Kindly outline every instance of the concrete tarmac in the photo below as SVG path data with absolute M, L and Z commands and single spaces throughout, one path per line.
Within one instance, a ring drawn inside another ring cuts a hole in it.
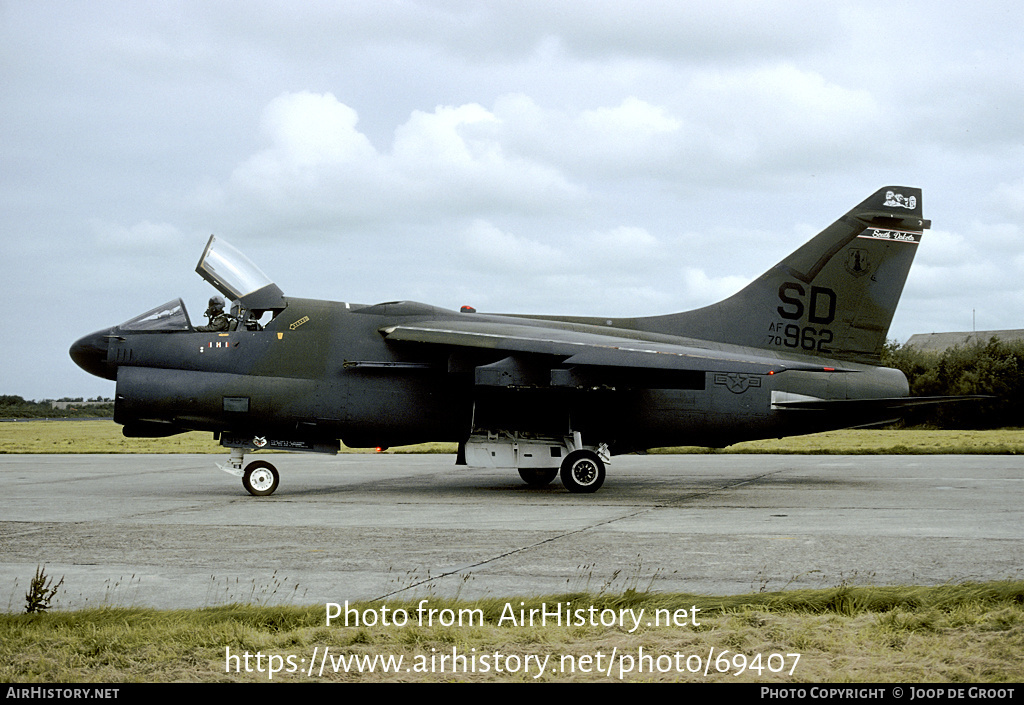
M 99 606 L 203 607 L 233 602 L 300 604 L 459 595 L 468 598 L 634 589 L 714 595 L 853 584 L 938 584 L 971 580 L 1021 579 L 1024 572 L 1024 458 L 1009 456 L 812 456 L 746 455 L 628 456 L 614 458 L 604 487 L 594 495 L 570 495 L 556 479 L 547 489 L 528 489 L 514 471 L 457 468 L 449 455 L 255 455 L 278 466 L 282 484 L 271 498 L 249 497 L 238 479 L 216 469 L 217 455 L 0 455 L 0 610 L 22 612 L 25 592 L 37 565 L 64 582 L 53 605 L 65 609 Z

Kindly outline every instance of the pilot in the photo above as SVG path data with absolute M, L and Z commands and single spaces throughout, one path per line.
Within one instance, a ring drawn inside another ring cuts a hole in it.
M 197 331 L 206 332 L 212 332 L 227 331 L 229 328 L 229 321 L 224 312 L 225 302 L 223 298 L 219 296 L 214 296 L 210 298 L 208 308 L 205 313 L 209 320 L 207 325 L 195 327 Z

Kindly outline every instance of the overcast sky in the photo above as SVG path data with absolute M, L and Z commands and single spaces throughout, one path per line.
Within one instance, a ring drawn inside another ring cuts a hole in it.
M 918 332 L 1024 328 L 1024 4 L 1018 2 L 827 2 L 533 1 L 169 2 L 0 0 L 0 224 L 3 228 L 0 393 L 35 398 L 114 395 L 114 384 L 78 370 L 66 353 L 73 340 L 181 296 L 198 323 L 212 290 L 193 271 L 208 236 L 215 233 L 246 253 L 289 295 L 365 303 L 408 298 L 450 308 L 469 303 L 482 311 L 624 316 L 660 314 L 702 306 L 731 294 L 883 185 L 919 186 L 932 228 L 923 239 L 889 337 L 901 341 Z

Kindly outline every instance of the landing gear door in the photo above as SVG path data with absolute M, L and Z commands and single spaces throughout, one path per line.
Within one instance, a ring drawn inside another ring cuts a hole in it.
M 277 311 L 286 307 L 282 290 L 268 278 L 260 269 L 238 250 L 226 242 L 211 235 L 201 258 L 196 268 L 198 274 L 226 297 L 239 302 L 242 307 L 251 310 L 263 311 L 272 310 Z

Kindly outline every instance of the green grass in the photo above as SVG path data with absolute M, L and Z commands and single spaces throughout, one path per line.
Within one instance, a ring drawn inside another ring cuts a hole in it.
M 1024 454 L 1024 428 L 975 431 L 911 429 L 891 430 L 845 430 L 780 439 L 739 443 L 722 450 L 689 447 L 657 449 L 651 453 L 769 453 L 794 454 Z M 165 438 L 147 439 L 123 438 L 119 425 L 107 420 L 85 420 L 81 421 L 37 421 L 0 423 L 0 453 L 225 453 L 224 449 L 214 440 L 211 433 L 191 432 Z M 431 443 L 391 449 L 387 452 L 408 453 L 456 453 L 456 445 L 451 443 Z M 344 449 L 344 452 L 375 452 L 367 449 Z
M 226 452 L 209 432 L 190 432 L 164 438 L 125 438 L 121 432 L 121 426 L 109 420 L 87 420 L 77 421 L 51 420 L 53 421 L 0 422 L 0 454 L 23 453 L 139 454 L 198 453 L 221 454 Z M 433 443 L 402 448 L 400 452 L 423 453 L 456 453 L 456 444 Z M 344 449 L 345 452 L 374 453 L 374 449 Z
M 916 454 L 1024 454 L 1024 429 L 1015 428 L 984 430 L 945 430 L 912 428 L 908 429 L 851 429 L 784 438 L 739 443 L 720 450 L 696 448 L 666 448 L 650 451 L 656 453 L 816 454 L 842 455 L 873 454 L 895 455 Z
M 530 681 L 534 673 L 444 673 L 341 673 L 307 676 L 308 662 L 326 648 L 334 655 L 401 655 L 407 665 L 456 650 L 461 654 L 549 657 L 552 668 L 563 657 L 603 656 L 613 673 L 547 672 L 540 681 L 618 681 L 625 656 L 638 657 L 641 648 L 666 670 L 657 673 L 623 672 L 621 680 L 755 682 L 1022 682 L 1024 669 L 1024 581 L 1009 581 L 932 587 L 855 587 L 843 585 L 827 589 L 723 597 L 626 591 L 620 594 L 569 593 L 556 596 L 465 601 L 428 597 L 430 608 L 471 611 L 483 617 L 474 625 L 420 626 L 416 619 L 417 600 L 352 604 L 360 613 L 405 610 L 411 618 L 406 626 L 345 626 L 341 617 L 327 626 L 324 605 L 268 607 L 235 605 L 188 611 L 107 608 L 63 613 L 0 615 L 0 682 L 73 682 L 268 681 L 270 656 L 279 657 L 274 681 Z M 645 610 L 648 617 L 658 610 L 698 612 L 695 625 L 684 619 L 679 626 L 642 626 L 633 632 L 617 626 L 526 626 L 497 623 L 507 609 L 528 609 L 567 603 L 580 608 Z M 709 653 L 725 672 L 689 673 L 685 667 L 687 655 L 706 659 Z M 235 655 L 250 653 L 252 670 L 226 668 L 228 650 Z M 786 657 L 785 668 L 775 674 L 765 668 L 771 653 Z M 749 667 L 760 653 L 762 669 L 736 673 L 744 663 Z M 255 654 L 262 654 L 263 671 L 256 670 Z

